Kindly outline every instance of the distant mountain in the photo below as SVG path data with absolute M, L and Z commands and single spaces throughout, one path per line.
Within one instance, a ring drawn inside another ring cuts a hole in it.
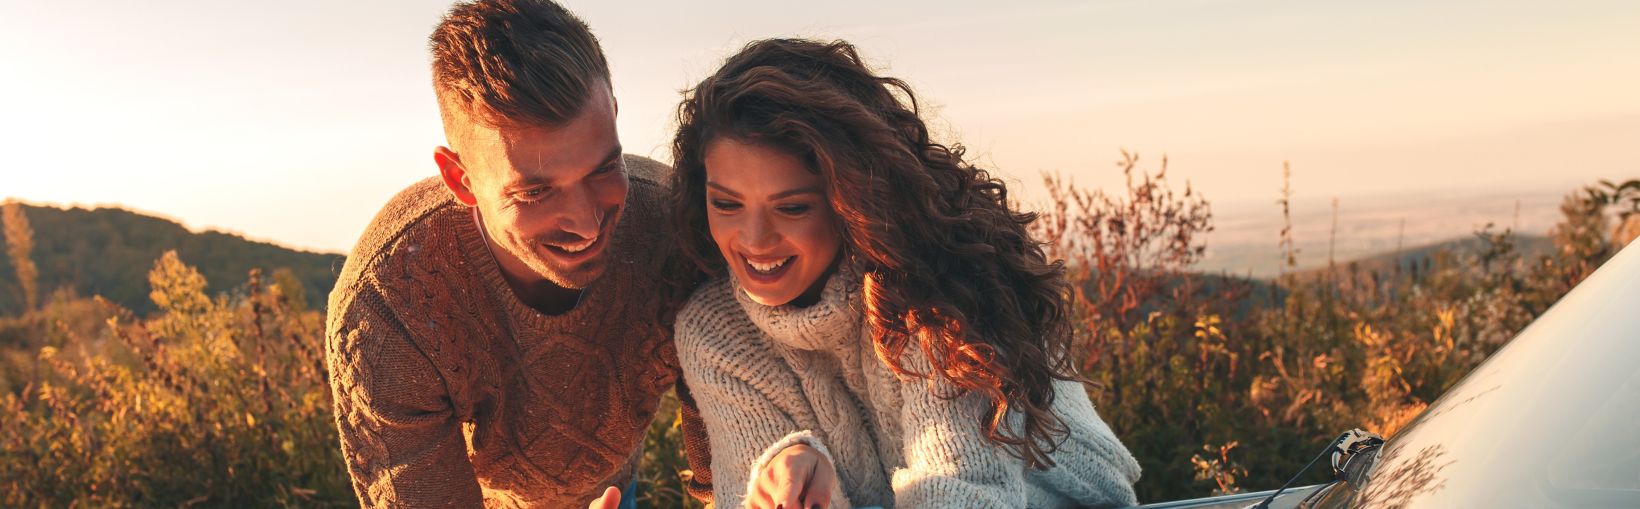
M 195 233 L 172 221 L 115 208 L 66 208 L 23 206 L 35 236 L 31 258 L 39 269 L 40 300 L 44 302 L 55 289 L 67 287 L 83 296 L 98 295 L 141 314 L 154 310 L 146 273 L 166 250 L 176 250 L 181 260 L 197 269 L 207 280 L 212 294 L 231 290 L 246 283 L 251 268 L 261 268 L 266 277 L 278 268 L 287 268 L 303 283 L 306 302 L 313 308 L 322 308 L 342 266 L 343 255 L 299 251 L 214 231 Z M 0 315 L 15 314 L 24 306 L 10 257 L 0 256 Z
M 1353 264 L 1357 270 L 1364 272 L 1378 272 L 1382 274 L 1389 274 L 1397 270 L 1410 271 L 1415 266 L 1424 267 L 1434 263 L 1434 257 L 1439 253 L 1445 252 L 1454 256 L 1477 255 L 1487 248 L 1481 239 L 1475 236 L 1470 236 L 1446 241 L 1422 245 L 1405 249 L 1398 253 L 1392 252 L 1379 254 L 1337 263 L 1338 270 L 1343 270 Z M 1550 237 L 1537 235 L 1513 235 L 1514 251 L 1520 255 L 1523 260 L 1530 260 L 1553 253 L 1554 245 Z M 1296 272 L 1301 278 L 1321 274 L 1327 271 L 1326 266 Z
M 1399 251 L 1412 253 L 1416 248 L 1472 236 L 1474 232 L 1511 230 L 1521 237 L 1545 235 L 1564 218 L 1559 208 L 1567 190 L 1545 189 L 1537 191 L 1411 191 L 1397 194 L 1350 196 L 1341 199 L 1335 216 L 1330 197 L 1318 196 L 1293 200 L 1291 214 L 1291 239 L 1296 245 L 1297 272 L 1326 267 L 1330 258 L 1342 266 L 1350 260 L 1360 260 Z M 1269 279 L 1283 272 L 1285 256 L 1280 231 L 1289 224 L 1273 201 L 1213 203 L 1213 231 L 1203 237 L 1208 251 L 1196 268 L 1205 272 L 1225 271 Z
M 1188 273 L 1169 276 L 1162 281 L 1160 293 L 1164 295 L 1188 281 L 1201 289 L 1201 295 L 1212 296 L 1226 290 L 1237 289 L 1247 292 L 1238 301 L 1238 308 L 1232 311 L 1234 320 L 1240 320 L 1253 310 L 1279 304 L 1287 297 L 1289 289 L 1277 282 L 1278 276 L 1249 276 L 1226 271 L 1194 267 Z M 1353 269 L 1363 273 L 1375 272 L 1385 276 L 1394 273 L 1398 266 L 1403 273 L 1412 271 L 1415 266 L 1424 271 L 1435 264 L 1435 258 L 1443 253 L 1455 260 L 1463 260 L 1480 254 L 1486 247 L 1482 238 L 1472 235 L 1467 237 L 1420 245 L 1397 252 L 1390 252 L 1337 262 L 1336 270 L 1343 272 Z M 1554 246 L 1550 237 L 1535 235 L 1515 235 L 1511 237 L 1515 252 L 1526 261 L 1553 254 Z M 1315 268 L 1301 268 L 1290 273 L 1299 280 L 1314 281 L 1326 274 L 1327 266 Z M 1091 279 L 1081 288 L 1090 296 L 1098 293 Z M 1140 317 L 1152 309 L 1142 305 L 1136 312 Z
M 305 300 L 315 309 L 323 306 L 345 258 L 339 254 L 299 251 L 214 231 L 195 233 L 172 221 L 115 208 L 66 208 L 23 206 L 34 232 L 35 246 L 31 256 L 39 270 L 40 300 L 45 300 L 56 288 L 67 287 L 83 296 L 99 295 L 142 314 L 152 310 L 146 273 L 165 250 L 175 249 L 183 261 L 197 268 L 210 283 L 210 292 L 224 292 L 245 284 L 250 268 L 262 268 L 265 275 L 286 267 L 303 283 Z M 1437 252 L 1472 253 L 1482 248 L 1479 238 L 1470 236 L 1337 262 L 1341 270 L 1353 262 L 1359 270 L 1385 273 L 1429 262 Z M 1266 276 L 1255 274 L 1250 277 L 1209 267 L 1196 267 L 1212 286 L 1237 281 L 1250 285 L 1254 299 L 1263 305 L 1273 296 Z M 0 315 L 15 314 L 23 306 L 11 259 L 0 255 Z M 1554 248 L 1547 237 L 1535 235 L 1515 235 L 1516 248 L 1526 259 L 1548 253 Z M 1298 270 L 1296 274 L 1320 274 L 1325 266 Z

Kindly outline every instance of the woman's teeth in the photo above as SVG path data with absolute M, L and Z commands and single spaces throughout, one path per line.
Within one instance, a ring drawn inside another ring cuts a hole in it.
M 762 263 L 754 262 L 749 259 L 746 260 L 747 264 L 756 272 L 766 274 L 771 273 L 784 265 L 794 257 L 786 257 L 774 262 L 766 263 Z

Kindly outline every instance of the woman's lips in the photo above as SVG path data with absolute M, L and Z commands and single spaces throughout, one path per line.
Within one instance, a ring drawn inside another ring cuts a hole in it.
M 795 260 L 796 256 L 776 257 L 760 257 L 754 258 L 741 255 L 744 271 L 751 280 L 761 283 L 771 283 L 780 279 L 783 274 L 789 270 Z

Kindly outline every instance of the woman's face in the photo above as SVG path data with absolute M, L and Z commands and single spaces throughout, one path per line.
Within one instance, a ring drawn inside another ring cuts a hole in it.
M 775 306 L 787 304 L 808 305 L 817 300 L 841 247 L 842 241 L 836 218 L 826 199 L 824 181 L 820 176 L 809 171 L 797 157 L 779 150 L 730 138 L 718 138 L 708 143 L 705 153 L 707 214 L 710 232 L 731 273 L 750 297 L 760 304 Z

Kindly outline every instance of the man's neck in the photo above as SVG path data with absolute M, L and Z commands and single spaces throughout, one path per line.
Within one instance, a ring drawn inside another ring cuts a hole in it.
M 502 275 L 515 297 L 527 306 L 546 315 L 558 315 L 573 310 L 579 303 L 583 290 L 564 288 L 536 274 L 522 262 L 494 245 L 475 206 L 472 210 L 474 221 L 487 250 L 500 269 Z
M 561 287 L 544 278 L 538 278 L 533 281 L 522 281 L 503 266 L 503 275 L 516 297 L 526 305 L 546 315 L 558 315 L 571 311 L 577 306 L 584 291 Z

